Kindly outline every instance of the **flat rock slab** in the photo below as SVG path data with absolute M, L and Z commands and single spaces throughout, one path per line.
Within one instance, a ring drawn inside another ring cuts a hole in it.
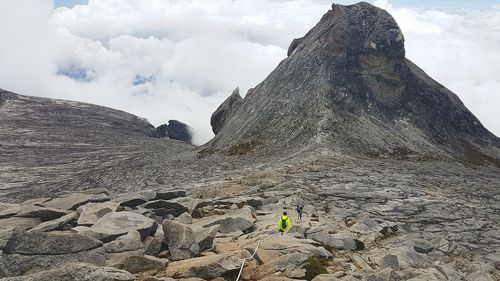
M 98 240 L 74 233 L 68 232 L 51 232 L 47 233 L 43 232 L 29 232 L 18 230 L 13 233 L 4 250 L 4 253 L 9 254 L 36 255 L 56 255 L 81 252 L 97 248 L 101 246 L 102 242 Z
M 0 253 L 0 263 L 6 276 L 16 276 L 28 274 L 51 269 L 62 264 L 70 262 L 80 262 L 89 263 L 97 265 L 106 265 L 106 258 L 103 247 L 76 253 L 56 255 L 33 255 L 11 254 Z
M 194 224 L 201 226 L 207 227 L 215 225 L 219 225 L 220 227 L 219 231 L 222 233 L 228 233 L 238 231 L 245 231 L 253 227 L 256 219 L 253 217 L 251 208 L 245 207 L 244 208 L 234 211 L 228 213 L 223 215 L 217 216 L 212 216 L 203 218 L 195 222 Z
M 12 204 L 4 203 L 0 203 L 0 219 L 10 217 L 16 214 L 21 211 L 21 206 L 18 204 Z
M 105 215 L 95 224 L 90 228 L 94 232 L 99 234 L 103 237 L 118 237 L 126 234 L 131 231 L 138 231 L 141 235 L 142 240 L 151 235 L 155 232 L 157 227 L 157 223 L 153 220 L 142 215 L 133 212 L 127 211 L 117 212 L 109 213 Z
M 165 269 L 169 259 L 164 259 L 151 256 L 143 255 L 145 256 L 139 255 L 134 255 L 136 256 L 131 256 L 126 259 L 123 264 L 121 268 L 131 273 L 137 274 L 138 273 L 151 270 L 160 270 Z
M 79 215 L 75 212 L 72 212 L 68 214 L 63 216 L 62 217 L 57 219 L 44 222 L 30 229 L 30 232 L 34 232 L 38 231 L 41 232 L 45 232 L 53 230 L 61 227 L 71 221 L 76 219 Z
M 160 277 L 162 276 L 176 278 L 186 278 L 197 277 L 205 279 L 210 279 L 219 277 L 229 272 L 234 272 L 240 269 L 243 258 L 251 257 L 248 251 L 244 250 L 225 254 L 207 256 L 170 263 L 165 271 L 156 275 Z
M 10 218 L 0 219 L 0 230 L 12 230 L 17 229 L 26 230 L 31 228 L 41 223 L 40 219 L 36 217 L 32 218 L 16 217 L 12 217 Z
M 98 195 L 93 194 L 77 193 L 73 193 L 62 197 L 56 198 L 43 203 L 44 206 L 60 209 L 71 210 L 76 210 L 77 208 L 90 202 L 101 202 L 109 200 L 109 196 L 105 194 L 96 194 Z
M 185 197 L 186 195 L 186 191 L 180 190 L 178 191 L 156 191 L 156 194 L 153 200 L 168 200 L 175 199 L 181 197 Z
M 108 201 L 110 202 L 94 203 L 89 203 L 85 205 L 78 208 L 77 210 L 80 214 L 78 220 L 78 225 L 92 225 L 96 223 L 101 218 L 108 213 L 116 212 L 120 204 L 117 202 Z
M 143 195 L 136 193 L 125 193 L 127 194 L 123 194 L 116 198 L 111 201 L 116 202 L 121 206 L 128 207 L 132 208 L 138 206 L 147 202 L 148 200 Z
M 16 217 L 40 218 L 41 221 L 47 221 L 59 218 L 63 216 L 68 214 L 69 212 L 65 210 L 49 207 L 44 207 L 32 205 L 28 205 L 30 206 L 24 206 L 22 207 L 20 212 L 16 214 Z
M 187 207 L 181 204 L 176 202 L 172 202 L 164 200 L 154 200 L 156 201 L 151 201 L 143 205 L 144 208 L 148 209 L 152 209 L 153 213 L 165 217 L 170 214 L 171 215 L 175 217 L 179 216 L 183 213 L 188 211 Z
M 69 263 L 53 269 L 19 277 L 8 277 L 1 280 L 4 281 L 131 281 L 136 280 L 135 276 L 126 271 L 110 267 L 102 267 L 84 263 Z

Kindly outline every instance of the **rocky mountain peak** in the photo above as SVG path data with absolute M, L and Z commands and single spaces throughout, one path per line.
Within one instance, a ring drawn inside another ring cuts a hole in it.
M 361 2 L 356 4 L 347 6 L 333 4 L 332 9 L 325 14 L 317 25 L 303 37 L 293 40 L 288 50 L 288 56 L 300 52 L 308 53 L 318 50 L 329 51 L 342 54 L 344 53 L 351 57 L 356 57 L 362 54 L 367 55 L 375 55 L 403 59 L 405 56 L 404 41 L 404 37 L 398 25 L 392 16 L 384 10 L 365 2 Z
M 397 23 L 387 11 L 364 2 L 353 5 L 334 5 L 309 32 L 302 37 L 293 40 L 288 50 L 288 55 L 266 79 L 248 92 L 243 100 L 232 95 L 215 111 L 212 121 L 217 117 L 224 121 L 216 122 L 216 137 L 205 146 L 213 150 L 230 151 L 243 146 L 258 151 L 302 150 L 308 148 L 321 148 L 350 155 L 432 157 L 440 156 L 461 157 L 469 152 L 483 159 L 500 159 L 500 140 L 483 127 L 480 122 L 464 105 L 456 95 L 438 83 L 405 57 L 404 37 Z

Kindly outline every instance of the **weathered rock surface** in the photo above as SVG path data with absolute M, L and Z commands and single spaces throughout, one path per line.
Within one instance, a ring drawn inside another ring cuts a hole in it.
M 255 219 L 252 214 L 252 210 L 248 207 L 244 207 L 244 208 L 234 211 L 229 212 L 223 215 L 217 216 L 206 217 L 199 220 L 194 223 L 197 225 L 207 227 L 215 225 L 219 225 L 220 227 L 219 231 L 222 233 L 228 233 L 240 230 L 241 231 L 245 231 L 249 229 L 254 226 Z
M 169 120 L 167 124 L 160 125 L 160 126 L 156 128 L 156 130 L 160 137 L 167 137 L 171 139 L 183 141 L 189 143 L 191 143 L 192 138 L 192 134 L 188 125 L 182 122 L 175 120 Z
M 78 214 L 76 212 L 72 212 L 59 218 L 54 220 L 46 221 L 30 229 L 30 232 L 39 231 L 45 232 L 57 229 L 61 227 L 69 222 L 78 218 Z
M 4 203 L 0 203 L 0 219 L 10 217 L 16 214 L 21 211 L 21 206 L 18 204 L 12 204 Z
M 101 241 L 70 232 L 52 232 L 48 233 L 38 232 L 28 232 L 19 230 L 14 233 L 3 250 L 5 254 L 39 255 L 55 255 L 81 252 L 97 248 L 103 245 Z
M 21 277 L 11 277 L 0 279 L 3 281 L 78 281 L 131 281 L 136 280 L 135 276 L 126 271 L 110 267 L 101 267 L 90 264 L 80 263 L 69 263 L 53 269 L 33 274 L 26 275 Z
M 210 279 L 218 277 L 228 273 L 237 273 L 241 266 L 241 260 L 251 255 L 246 251 L 235 252 L 219 255 L 206 256 L 187 260 L 170 263 L 165 271 L 159 275 L 174 278 L 186 278 L 197 277 L 205 279 Z
M 270 75 L 242 99 L 235 93 L 214 112 L 211 124 L 216 135 L 205 147 L 207 151 L 222 151 L 232 155 L 248 153 L 255 150 L 270 153 L 287 150 L 291 153 L 309 146 L 339 151 L 349 155 L 384 156 L 388 157 L 471 158 L 495 165 L 500 165 L 500 140 L 482 126 L 478 119 L 466 108 L 456 95 L 432 79 L 405 57 L 404 38 L 398 25 L 389 13 L 368 3 L 362 2 L 354 5 L 344 6 L 335 4 L 305 36 L 292 42 L 289 51 L 289 57 L 282 61 Z M 230 112 L 229 118 L 225 118 L 225 112 Z
M 123 264 L 121 268 L 129 272 L 134 274 L 151 270 L 160 270 L 165 269 L 168 261 L 167 259 L 156 258 L 156 257 L 144 255 L 145 256 L 131 256 L 126 259 Z
M 118 237 L 117 239 L 108 243 L 104 244 L 104 247 L 107 253 L 116 253 L 128 251 L 133 251 L 141 249 L 143 246 L 141 239 L 141 234 L 137 231 L 129 231 L 126 235 Z
M 138 231 L 140 234 L 142 239 L 150 235 L 153 235 L 157 227 L 157 223 L 153 220 L 149 218 L 143 216 L 139 214 L 127 211 L 117 212 L 109 213 L 103 216 L 97 223 L 93 225 L 90 229 L 103 237 L 118 237 L 126 234 L 131 231 Z
M 41 204 L 45 206 L 58 209 L 71 210 L 76 210 L 77 208 L 90 202 L 101 202 L 109 200 L 109 197 L 105 194 L 100 194 L 94 195 L 96 194 L 75 193 L 71 193 L 71 194 L 61 197 L 50 200 Z
M 212 131 L 216 134 L 219 132 L 230 119 L 232 114 L 238 109 L 241 104 L 243 100 L 239 93 L 239 88 L 236 88 L 233 92 L 231 96 L 222 103 L 212 115 L 211 118 L 210 123 L 212 127 Z
M 96 203 L 90 203 L 80 207 L 77 210 L 79 214 L 78 225 L 92 225 L 96 223 L 101 218 L 108 213 L 116 212 L 120 204 L 119 202 L 115 202 L 109 201 L 110 202 Z
M 175 221 L 165 220 L 162 224 L 166 243 L 167 243 L 171 255 L 171 259 L 175 261 L 195 257 L 202 251 L 211 247 L 215 236 L 220 226 L 205 227 L 201 227 L 194 225 L 186 225 Z
M 69 213 L 69 211 L 48 207 L 44 207 L 32 205 L 28 205 L 21 208 L 21 211 L 16 214 L 17 218 L 18 217 L 39 218 L 42 221 L 47 221 L 59 218 Z
M 188 208 L 181 204 L 176 202 L 172 202 L 164 200 L 154 200 L 156 201 L 151 201 L 143 205 L 144 208 L 148 209 L 152 209 L 152 213 L 156 215 L 161 215 L 159 216 L 165 217 L 170 214 L 171 215 L 175 217 L 176 217 L 183 213 L 188 211 Z
M 142 195 L 138 193 L 126 193 L 128 194 L 123 194 L 113 200 L 113 202 L 117 202 L 121 206 L 131 207 L 135 207 L 145 203 L 147 202 L 147 199 Z

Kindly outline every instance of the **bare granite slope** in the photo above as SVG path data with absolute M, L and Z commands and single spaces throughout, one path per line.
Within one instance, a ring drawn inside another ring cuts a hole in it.
M 212 116 L 212 126 L 217 135 L 206 147 L 212 149 L 226 151 L 236 146 L 260 146 L 269 152 L 286 149 L 290 150 L 307 147 L 321 147 L 351 155 L 381 156 L 386 155 L 426 158 L 458 157 L 462 158 L 470 154 L 491 162 L 497 162 L 500 157 L 500 140 L 482 126 L 478 119 L 466 108 L 456 95 L 435 81 L 405 57 L 404 37 L 397 23 L 386 11 L 367 3 L 362 2 L 354 5 L 334 5 L 306 35 L 293 41 L 288 51 L 288 55 L 266 79 L 254 88 L 249 90 L 244 99 L 235 92 Z
M 101 187 L 118 186 L 113 188 L 130 188 L 136 185 L 136 181 L 126 177 L 128 172 L 134 171 L 143 177 L 142 182 L 156 179 L 146 172 L 142 172 L 151 160 L 146 155 L 150 154 L 169 155 L 169 159 L 173 159 L 184 152 L 192 150 L 193 146 L 181 142 L 163 138 L 157 138 L 155 128 L 146 121 L 128 113 L 100 106 L 75 102 L 17 95 L 3 90 L 0 93 L 0 183 L 0 196 L 21 197 L 49 196 L 55 192 Z M 168 160 L 164 163 L 168 167 Z

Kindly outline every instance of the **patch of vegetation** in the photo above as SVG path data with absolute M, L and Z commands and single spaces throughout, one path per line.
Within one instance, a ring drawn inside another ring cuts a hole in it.
M 482 152 L 471 146 L 467 146 L 464 151 L 462 158 L 465 162 L 471 164 L 476 165 L 480 165 L 489 163 L 495 165 L 496 167 L 500 167 L 500 159 L 495 158 L 491 156 L 487 155 Z
M 262 142 L 258 139 L 248 142 L 244 143 L 242 143 L 234 145 L 228 150 L 227 155 L 243 155 L 248 153 L 254 150 L 258 145 L 262 144 Z
M 318 275 L 323 274 L 327 274 L 328 272 L 326 268 L 328 264 L 327 260 L 314 257 L 309 257 L 307 263 L 305 276 L 306 280 L 311 280 Z
M 218 151 L 216 149 L 212 148 L 206 148 L 198 152 L 198 154 L 196 156 L 197 159 L 201 159 L 213 154 L 214 154 Z

